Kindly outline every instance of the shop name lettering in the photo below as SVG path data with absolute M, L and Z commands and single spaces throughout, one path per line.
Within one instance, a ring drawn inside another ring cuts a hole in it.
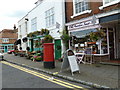
M 93 25 L 92 20 L 88 20 L 90 21 L 82 22 L 70 25 L 68 27 L 69 30 L 78 28 L 87 26 L 92 25 Z

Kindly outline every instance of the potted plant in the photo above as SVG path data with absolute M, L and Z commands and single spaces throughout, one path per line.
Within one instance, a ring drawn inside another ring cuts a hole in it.
M 46 35 L 43 40 L 44 43 L 52 43 L 54 38 L 50 35 Z
M 69 45 L 70 36 L 68 34 L 67 30 L 64 29 L 62 33 L 61 39 L 62 39 L 64 44 L 65 44 L 66 49 L 68 49 Z
M 42 61 L 43 59 L 40 53 L 35 53 L 37 54 L 33 55 L 32 60 L 35 61 Z

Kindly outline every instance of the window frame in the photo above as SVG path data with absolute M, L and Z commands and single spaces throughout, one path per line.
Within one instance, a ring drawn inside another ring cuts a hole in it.
M 2 41 L 4 43 L 9 43 L 9 38 L 3 38 Z
M 54 7 L 51 8 L 46 11 L 45 12 L 45 19 L 46 27 L 50 27 L 54 25 L 55 23 L 55 14 Z
M 111 2 L 105 4 L 105 0 L 103 0 L 103 5 L 98 8 L 101 10 L 106 7 L 116 4 L 120 2 L 119 0 L 115 0 Z
M 31 19 L 31 31 L 37 31 L 37 17 L 33 17 L 35 18 Z
M 76 7 L 75 0 L 73 0 L 73 16 L 71 16 L 71 18 L 76 17 L 76 16 L 88 13 L 91 13 L 92 10 L 89 9 L 89 4 L 88 1 L 90 0 L 87 0 L 87 5 L 88 3 L 87 7 L 88 5 L 87 9 L 78 13 L 76 13 Z M 82 0 L 83 2 L 85 1 L 83 0 Z M 86 5 L 85 4 L 85 6 L 86 6 Z M 81 5 L 81 7 L 82 7 L 82 6 Z

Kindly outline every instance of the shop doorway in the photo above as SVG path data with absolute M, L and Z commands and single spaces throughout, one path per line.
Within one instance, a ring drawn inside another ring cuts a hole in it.
M 59 60 L 57 59 L 61 58 L 61 40 L 55 40 L 55 60 Z
M 31 39 L 29 43 L 30 43 L 30 51 L 33 51 L 33 39 Z
M 5 50 L 3 51 L 7 52 L 8 51 L 8 47 L 6 46 L 5 45 Z
M 112 28 L 110 28 L 109 31 L 109 46 L 110 56 L 110 60 L 114 60 L 115 59 L 114 48 L 114 32 Z

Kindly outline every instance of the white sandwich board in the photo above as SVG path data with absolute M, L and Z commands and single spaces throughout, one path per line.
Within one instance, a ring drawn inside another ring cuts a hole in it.
M 68 56 L 68 52 L 67 54 L 68 50 L 67 49 L 67 52 L 65 52 L 62 65 L 61 67 L 61 71 L 66 69 L 70 67 L 72 74 L 73 76 L 73 72 L 79 71 L 80 74 L 80 70 L 77 62 L 76 57 L 75 55 Z

